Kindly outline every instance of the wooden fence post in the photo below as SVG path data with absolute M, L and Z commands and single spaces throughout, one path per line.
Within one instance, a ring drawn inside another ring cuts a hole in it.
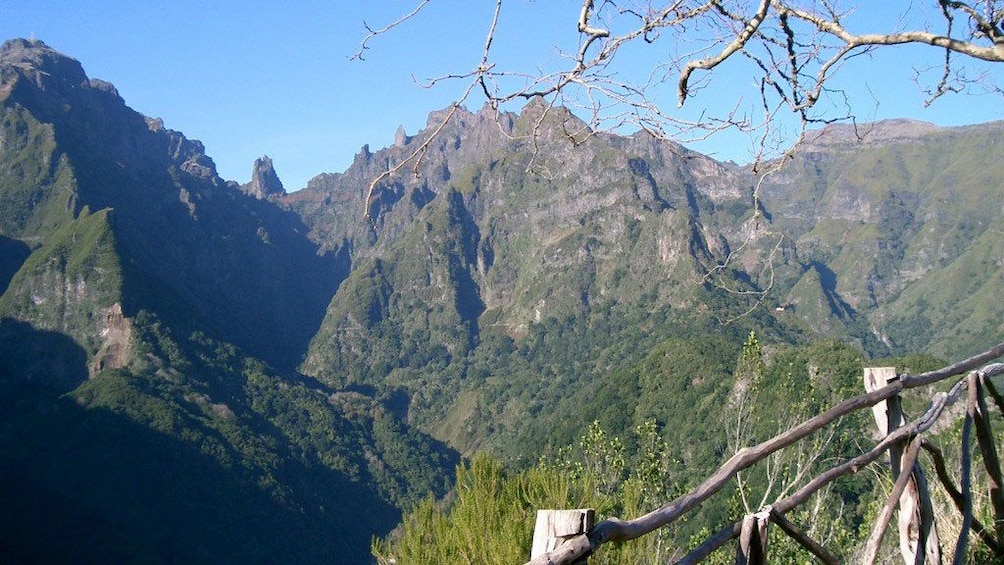
M 745 516 L 742 523 L 735 565 L 763 565 L 767 563 L 768 526 L 770 521 L 771 510 L 769 509 Z
M 898 518 L 900 551 L 904 561 L 908 565 L 920 562 L 932 564 L 941 564 L 941 550 L 934 519 L 933 509 L 925 476 L 918 462 L 905 471 L 913 474 L 899 500 L 899 513 Z M 897 395 L 871 406 L 881 438 L 903 425 L 904 421 L 900 397 Z M 884 387 L 900 379 L 894 367 L 864 368 L 864 385 L 867 393 Z M 903 470 L 901 466 L 904 449 L 904 444 L 896 444 L 889 450 L 891 471 L 895 482 Z M 925 553 L 924 560 L 917 560 L 917 554 L 920 550 Z
M 538 510 L 537 514 L 531 551 L 531 560 L 545 553 L 552 551 L 568 539 L 584 534 L 588 534 L 593 527 L 595 514 L 593 509 L 576 509 L 574 510 Z M 585 563 L 587 559 L 583 558 L 575 563 Z

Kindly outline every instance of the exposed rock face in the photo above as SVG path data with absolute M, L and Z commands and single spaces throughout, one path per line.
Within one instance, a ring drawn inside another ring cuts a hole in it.
M 240 187 L 244 192 L 260 200 L 271 200 L 287 195 L 283 185 L 275 171 L 272 160 L 269 156 L 265 155 L 255 160 L 253 168 L 250 182 Z
M 461 357 L 476 346 L 485 327 L 519 340 L 536 324 L 573 317 L 586 318 L 616 302 L 633 304 L 644 296 L 650 309 L 695 306 L 697 285 L 689 284 L 712 258 L 712 251 L 723 246 L 709 234 L 720 234 L 732 218 L 714 210 L 718 205 L 740 209 L 745 197 L 742 172 L 681 147 L 643 134 L 627 137 L 592 132 L 570 112 L 533 101 L 519 114 L 500 114 L 487 107 L 475 113 L 459 109 L 441 130 L 445 111 L 431 113 L 428 128 L 416 134 L 413 143 L 424 143 L 433 129 L 440 129 L 414 174 L 402 174 L 376 186 L 369 207 L 372 224 L 363 219 L 367 186 L 389 165 L 409 156 L 399 128 L 398 143 L 377 152 L 363 151 L 346 173 L 316 177 L 305 188 L 284 200 L 306 218 L 321 246 L 352 249 L 355 271 L 340 288 L 328 310 L 327 319 L 313 343 L 304 370 L 320 378 L 367 380 L 369 352 L 388 348 L 392 342 L 438 347 L 445 357 Z
M 395 133 L 394 143 L 395 147 L 403 147 L 409 141 L 409 137 L 404 130 L 403 126 L 399 126 Z
M 48 47 L 45 43 L 39 40 L 13 39 L 5 42 L 0 48 L 0 76 L 4 85 L 0 89 L 0 98 L 12 87 L 11 80 L 16 72 L 39 89 L 57 94 L 65 94 L 88 83 L 87 77 L 80 63 L 76 60 L 65 56 Z
M 556 107 L 545 116 L 539 103 L 530 102 L 520 115 L 458 111 L 421 160 L 418 172 L 389 178 L 375 188 L 369 210 L 373 223 L 362 220 L 367 183 L 408 155 L 400 128 L 394 145 L 376 152 L 366 148 L 345 173 L 318 176 L 286 201 L 310 223 L 315 238 L 325 247 L 352 249 L 356 269 L 335 297 L 304 369 L 322 378 L 364 373 L 369 352 L 382 349 L 378 339 L 440 343 L 448 355 L 458 355 L 457 343 L 475 345 L 488 325 L 518 340 L 532 325 L 573 317 L 587 317 L 607 304 L 647 300 L 653 308 L 702 309 L 693 281 L 702 280 L 713 290 L 766 292 L 769 309 L 785 320 L 808 324 L 820 334 L 854 340 L 873 352 L 925 349 L 921 322 L 909 321 L 910 330 L 885 328 L 890 303 L 935 267 L 932 256 L 946 264 L 952 257 L 936 248 L 923 221 L 963 225 L 981 235 L 990 220 L 940 204 L 944 190 L 983 195 L 992 184 L 964 178 L 963 162 L 999 160 L 994 143 L 960 147 L 968 132 L 941 129 L 922 122 L 897 120 L 859 126 L 862 142 L 849 125 L 824 129 L 783 171 L 766 180 L 755 213 L 749 172 L 640 133 L 627 137 L 590 132 L 575 117 Z M 414 140 L 422 143 L 445 114 L 435 111 Z M 941 160 L 952 179 L 938 179 L 938 171 L 923 164 Z M 973 241 L 958 240 L 955 250 L 959 254 Z M 412 308 L 433 313 L 416 320 Z
M 110 307 L 101 311 L 97 317 L 98 330 L 97 334 L 100 338 L 100 344 L 90 368 L 90 375 L 93 376 L 103 370 L 126 367 L 131 358 L 132 325 L 130 320 L 124 316 L 120 303 L 115 303 Z

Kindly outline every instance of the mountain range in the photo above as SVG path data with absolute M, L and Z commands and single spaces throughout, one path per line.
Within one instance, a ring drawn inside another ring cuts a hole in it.
M 363 146 L 346 172 L 317 175 L 303 189 L 287 194 L 269 157 L 258 159 L 246 185 L 220 178 L 203 145 L 128 107 L 111 84 L 87 77 L 80 63 L 35 40 L 9 40 L 0 49 L 0 533 L 0 551 L 18 561 L 367 561 L 371 536 L 386 534 L 420 498 L 445 495 L 460 457 L 488 449 L 518 466 L 572 440 L 593 420 L 604 420 L 618 432 L 654 417 L 672 443 L 702 433 L 700 418 L 669 426 L 720 391 L 750 330 L 780 347 L 829 340 L 850 344 L 868 358 L 923 352 L 952 360 L 1002 341 L 1004 234 L 1000 227 L 1004 122 L 947 129 L 905 120 L 822 128 L 779 171 L 761 179 L 747 167 L 721 162 L 643 132 L 625 136 L 592 131 L 570 112 L 532 99 L 519 114 L 482 110 L 433 111 L 427 128 L 376 151 Z M 417 153 L 421 156 L 389 178 L 380 174 Z

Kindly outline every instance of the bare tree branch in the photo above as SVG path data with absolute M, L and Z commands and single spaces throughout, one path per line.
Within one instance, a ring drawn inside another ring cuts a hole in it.
M 385 34 L 405 22 L 417 16 L 431 0 L 421 0 L 418 4 L 412 11 L 398 19 L 379 29 L 374 30 L 367 24 L 363 21 L 363 25 L 368 33 L 361 42 L 359 50 L 348 59 L 352 60 L 364 60 L 364 52 L 369 49 L 368 43 L 377 36 Z
M 771 0 L 760 0 L 760 4 L 755 14 L 746 24 L 743 30 L 718 54 L 709 58 L 688 62 L 682 70 L 678 83 L 678 97 L 680 107 L 684 104 L 688 95 L 688 84 L 692 72 L 697 69 L 710 70 L 717 66 L 744 47 L 756 32 L 767 16 L 771 4 Z
M 991 80 L 988 74 L 965 75 L 960 60 L 1004 63 L 1004 35 L 1001 28 L 1002 10 L 998 0 L 929 0 L 940 15 L 908 22 L 919 27 L 908 29 L 904 19 L 901 28 L 878 33 L 859 33 L 850 29 L 833 3 L 796 0 L 672 0 L 654 3 L 631 0 L 583 0 L 573 21 L 578 47 L 564 55 L 568 63 L 545 70 L 524 71 L 500 67 L 492 49 L 502 0 L 498 0 L 479 65 L 467 72 L 447 74 L 427 82 L 428 87 L 452 80 L 477 80 L 486 102 L 496 109 L 506 104 L 545 96 L 553 105 L 568 105 L 573 111 L 582 110 L 591 132 L 634 126 L 659 137 L 685 143 L 698 140 L 726 129 L 760 133 L 755 166 L 774 155 L 776 148 L 767 148 L 773 122 L 784 120 L 784 109 L 794 114 L 803 132 L 807 125 L 853 120 L 854 114 L 818 104 L 823 99 L 839 104 L 847 97 L 831 84 L 845 63 L 879 48 L 908 44 L 928 45 L 942 52 L 939 75 L 927 93 L 927 105 L 947 93 L 958 92 Z M 755 122 L 743 113 L 750 101 L 716 110 L 704 111 L 694 120 L 660 105 L 660 88 L 676 74 L 675 91 L 681 106 L 709 83 L 694 76 L 696 70 L 712 71 L 726 61 L 739 58 L 752 63 L 751 84 L 760 84 L 763 118 Z M 617 67 L 626 46 L 655 44 L 674 42 L 661 59 L 653 62 L 651 75 L 640 80 Z M 370 29 L 354 58 L 361 59 L 372 39 L 419 15 L 430 0 L 422 0 L 405 16 L 380 29 Z M 794 134 L 793 145 L 802 140 L 802 134 Z M 985 90 L 1000 93 L 996 85 Z
M 825 19 L 815 14 L 802 10 L 783 7 L 779 11 L 808 22 L 816 26 L 818 30 L 838 38 L 849 48 L 869 46 L 887 46 L 914 43 L 941 47 L 973 58 L 991 62 L 1004 62 L 1004 45 L 996 42 L 988 46 L 981 46 L 974 42 L 925 31 L 910 31 L 894 33 L 855 35 L 846 30 L 839 22 Z

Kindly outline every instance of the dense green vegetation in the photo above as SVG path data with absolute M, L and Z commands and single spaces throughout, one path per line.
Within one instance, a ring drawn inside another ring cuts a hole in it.
M 16 345 L 5 335 L 0 374 L 3 407 L 0 425 L 1 521 L 4 533 L 0 541 L 6 558 L 53 561 L 129 561 L 322 562 L 337 554 L 342 562 L 365 561 L 370 533 L 390 530 L 402 511 L 427 496 L 442 496 L 452 479 L 444 472 L 457 462 L 449 449 L 406 426 L 383 401 L 358 393 L 330 393 L 304 383 L 291 383 L 229 345 L 197 333 L 179 340 L 153 316 L 142 311 L 135 319 L 140 361 L 125 369 L 105 370 L 78 386 L 80 380 L 59 387 L 23 373 L 17 351 L 34 340 L 53 352 L 54 336 L 22 328 Z M 67 340 L 64 357 L 82 364 L 86 356 Z M 86 378 L 86 366 L 76 370 Z
M 41 123 L 23 107 L 5 105 L 0 112 L 0 161 L 5 165 L 0 170 L 0 183 L 4 188 L 0 193 L 0 234 L 9 237 L 22 237 L 35 241 L 50 230 L 54 229 L 74 213 L 75 197 L 75 178 L 67 158 L 58 148 L 52 125 Z
M 660 419 L 646 420 L 625 435 L 613 435 L 598 420 L 586 426 L 577 442 L 542 453 L 537 462 L 516 468 L 480 453 L 458 468 L 455 489 L 442 502 L 430 498 L 406 516 L 398 530 L 373 544 L 379 563 L 516 563 L 527 560 L 536 510 L 551 508 L 594 508 L 599 521 L 607 517 L 635 518 L 690 490 L 737 449 L 760 442 L 844 399 L 860 393 L 864 359 L 856 349 L 834 342 L 819 342 L 805 347 L 763 346 L 751 332 L 724 380 L 725 393 L 715 402 L 704 402 L 711 409 L 667 410 Z M 873 445 L 873 420 L 870 410 L 862 410 L 741 473 L 727 488 L 680 521 L 636 540 L 604 546 L 589 562 L 627 564 L 663 563 L 677 559 L 711 534 L 791 492 L 834 463 L 851 458 Z M 891 484 L 883 463 L 875 463 L 875 470 L 842 478 L 785 516 L 843 560 L 855 562 Z M 775 528 L 771 534 L 770 563 L 794 564 L 814 561 L 814 557 Z M 925 355 L 869 362 L 870 366 L 889 363 L 902 372 L 916 373 L 942 366 L 943 362 Z M 949 547 L 960 517 L 952 515 L 950 503 L 937 493 L 944 547 Z M 958 423 L 931 437 L 948 454 L 958 447 Z M 689 349 L 668 344 L 649 357 L 688 359 L 697 341 Z M 974 542 L 969 548 L 971 563 L 993 562 L 986 547 Z M 911 393 L 905 403 L 908 415 L 926 409 L 926 396 Z M 653 364 L 651 358 L 639 364 L 636 370 L 657 379 L 668 365 Z M 734 563 L 732 545 L 711 555 L 710 563 Z M 885 536 L 883 555 L 896 555 L 894 532 Z M 977 514 L 990 520 L 988 504 L 978 503 Z M 669 400 L 680 391 L 654 393 L 656 400 Z M 699 427 L 712 430 L 700 435 Z

